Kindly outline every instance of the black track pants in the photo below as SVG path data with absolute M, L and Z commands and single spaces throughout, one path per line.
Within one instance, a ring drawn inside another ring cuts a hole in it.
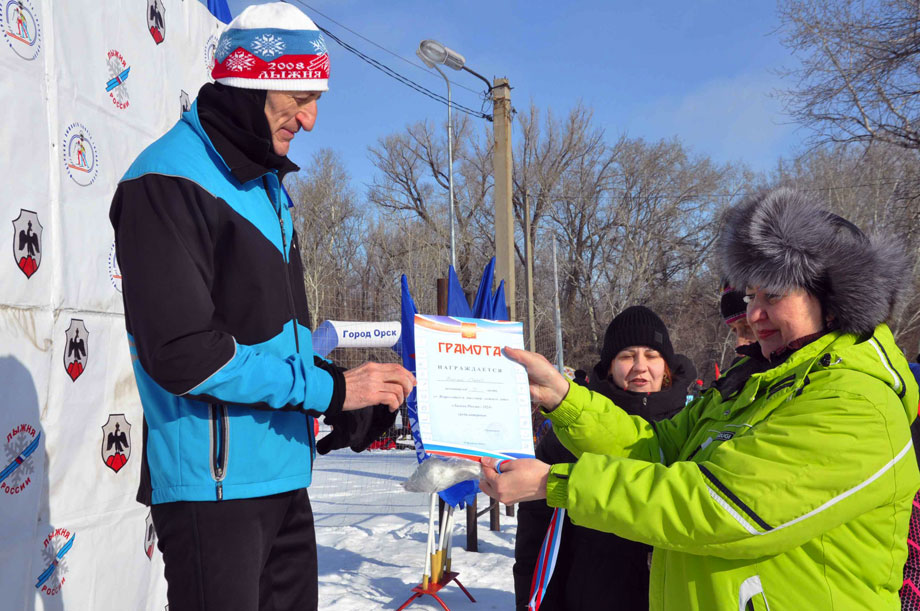
M 164 557 L 170 611 L 315 611 L 318 605 L 316 544 L 313 515 L 306 488 L 267 497 L 209 502 L 177 502 L 153 505 L 152 516 L 158 538 L 158 546 Z

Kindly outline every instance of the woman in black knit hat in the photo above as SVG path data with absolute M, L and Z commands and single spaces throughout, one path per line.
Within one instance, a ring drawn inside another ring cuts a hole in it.
M 631 413 L 653 421 L 669 418 L 684 408 L 687 386 L 696 378 L 695 368 L 686 357 L 674 353 L 666 326 L 653 311 L 643 306 L 631 306 L 612 319 L 606 331 L 599 361 L 592 371 L 588 388 L 606 396 Z M 607 599 L 611 592 L 616 592 L 617 605 L 624 609 L 647 609 L 649 586 L 648 555 L 652 547 L 610 534 L 575 526 L 565 517 L 556 565 L 540 607 L 541 611 L 598 609 L 598 602 Z M 525 610 L 530 599 L 534 570 L 543 540 L 551 521 L 552 509 L 542 500 L 520 503 L 515 551 L 514 573 L 516 609 Z M 536 447 L 536 458 L 550 464 L 574 462 L 575 458 L 550 430 Z

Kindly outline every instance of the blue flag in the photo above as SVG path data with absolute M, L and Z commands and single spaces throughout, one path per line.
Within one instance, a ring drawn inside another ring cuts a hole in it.
M 455 316 L 469 318 L 473 318 L 473 312 L 470 307 L 453 266 L 449 266 L 448 281 L 447 316 Z
M 485 319 L 494 319 L 493 315 L 492 298 L 492 285 L 494 277 L 494 272 L 495 258 L 492 257 L 484 270 L 476 296 L 473 305 L 473 317 Z
M 206 5 L 208 9 L 217 19 L 226 24 L 232 20 L 232 16 L 228 6 L 226 0 L 202 0 Z
M 493 319 L 504 321 L 510 320 L 510 318 L 505 296 L 504 284 L 504 280 L 502 280 L 492 300 L 492 311 Z
M 397 351 L 401 356 L 404 367 L 415 376 L 416 370 L 414 335 L 414 315 L 418 312 L 409 290 L 407 278 L 404 274 L 401 278 L 401 333 Z M 413 389 L 406 400 L 407 414 L 419 464 L 427 458 L 421 438 L 418 423 L 417 389 Z

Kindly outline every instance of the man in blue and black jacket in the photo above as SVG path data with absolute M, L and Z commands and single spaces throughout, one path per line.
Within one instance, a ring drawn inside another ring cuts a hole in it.
M 394 421 L 396 411 L 415 381 L 400 365 L 368 363 L 345 372 L 314 355 L 298 240 L 289 210 L 293 204 L 280 183 L 285 174 L 298 169 L 286 156 L 295 133 L 313 128 L 320 94 L 327 89 L 328 63 L 324 39 L 311 20 L 291 4 L 277 3 L 250 7 L 234 20 L 220 38 L 213 74 L 216 83 L 203 86 L 194 105 L 171 130 L 141 153 L 120 182 L 110 210 L 122 275 L 126 325 L 144 412 L 144 447 L 139 500 L 150 505 L 163 556 L 171 609 L 317 609 L 317 566 L 313 519 L 307 492 L 317 447 L 313 434 L 313 419 L 322 416 L 334 427 L 331 435 L 320 441 L 319 453 L 347 445 L 359 452 Z

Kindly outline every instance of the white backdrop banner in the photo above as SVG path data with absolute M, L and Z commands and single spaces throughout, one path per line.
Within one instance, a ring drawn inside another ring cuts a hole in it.
M 142 411 L 133 376 L 124 326 L 119 269 L 116 265 L 108 209 L 117 181 L 141 150 L 171 127 L 207 80 L 221 25 L 198 0 L 0 0 L 0 95 L 7 115 L 1 135 L 4 153 L 0 167 L 0 207 L 10 244 L 0 271 L 0 519 L 0 609 L 94 610 L 165 609 L 167 592 L 148 508 L 136 503 L 142 438 Z

